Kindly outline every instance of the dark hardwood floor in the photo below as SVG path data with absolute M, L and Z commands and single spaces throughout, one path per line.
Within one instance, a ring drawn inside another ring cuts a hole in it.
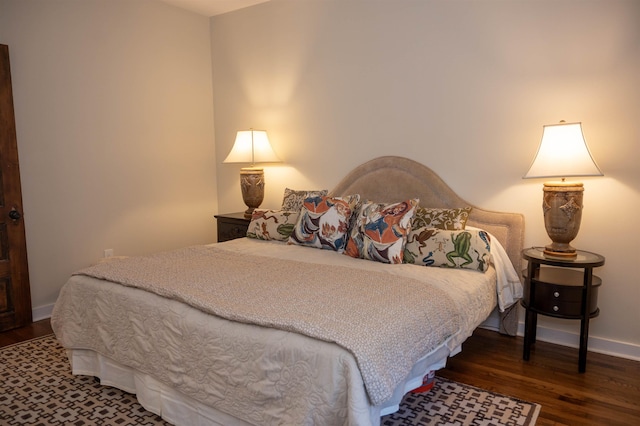
M 6 346 L 53 333 L 51 328 L 49 319 L 34 322 L 24 327 L 2 332 L 0 332 L 0 348 Z
M 464 343 L 463 352 L 450 359 L 447 367 L 439 371 L 437 375 L 488 390 L 541 404 L 542 408 L 537 422 L 537 426 L 562 425 L 607 425 L 640 425 L 640 362 L 589 352 L 586 373 L 578 373 L 578 350 L 538 341 L 532 349 L 531 358 L 528 362 L 522 360 L 522 338 L 507 337 L 491 331 L 479 329 Z M 0 333 L 0 347 L 52 333 L 49 320 L 42 320 L 20 329 Z
M 522 361 L 523 338 L 519 337 L 509 337 L 487 330 L 479 329 L 463 344 L 463 352 L 450 359 L 447 367 L 436 374 L 446 378 L 521 399 L 541 404 L 542 408 L 537 422 L 537 426 L 560 425 L 596 425 L 600 426 L 625 425 L 640 425 L 640 362 L 588 352 L 586 373 L 578 373 L 578 350 L 566 347 L 538 341 L 533 347 L 529 361 Z

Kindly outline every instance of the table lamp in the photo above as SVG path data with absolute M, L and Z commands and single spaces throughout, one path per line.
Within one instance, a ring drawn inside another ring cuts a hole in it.
M 583 135 L 581 123 L 567 123 L 562 120 L 559 124 L 543 126 L 543 135 L 535 157 L 528 171 L 523 178 L 561 178 L 561 181 L 544 182 L 543 187 L 543 207 L 545 226 L 548 235 L 552 243 L 546 246 L 543 252 L 547 255 L 569 259 L 576 257 L 576 249 L 569 244 L 577 235 L 580 227 L 583 205 L 583 184 L 579 182 L 566 182 L 565 177 L 592 176 L 603 176 L 591 155 Z
M 250 163 L 251 167 L 244 167 L 240 169 L 240 182 L 243 200 L 248 209 L 244 213 L 245 218 L 251 218 L 253 210 L 259 207 L 264 198 L 264 171 L 262 167 L 255 167 L 256 163 L 275 162 L 279 162 L 280 160 L 272 149 L 268 139 L 266 131 L 250 129 L 251 130 L 238 131 L 235 141 L 231 151 L 222 163 Z

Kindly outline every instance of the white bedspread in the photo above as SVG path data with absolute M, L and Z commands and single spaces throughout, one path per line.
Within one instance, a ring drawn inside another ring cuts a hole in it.
M 254 424 L 377 424 L 380 408 L 370 402 L 364 389 L 361 372 L 353 354 L 338 345 L 313 339 L 302 334 L 225 320 L 194 309 L 183 303 L 140 290 L 84 276 L 73 276 L 64 287 L 54 310 L 52 325 L 62 344 L 68 348 L 90 349 L 114 359 L 122 364 L 142 371 L 196 400 Z M 445 357 L 467 337 L 489 314 L 496 304 L 496 276 L 494 268 L 484 274 L 472 271 L 417 267 L 413 265 L 387 265 L 351 258 L 327 251 L 247 239 L 240 239 L 217 245 L 218 249 L 244 256 L 268 256 L 318 264 L 337 265 L 371 271 L 383 271 L 399 278 L 427 279 L 448 294 L 456 307 L 463 315 L 459 331 L 435 350 L 446 348 Z M 416 306 L 406 306 L 409 313 Z
M 75 273 L 138 288 L 185 303 L 204 312 L 235 321 L 296 332 L 317 339 L 338 344 L 354 354 L 373 405 L 379 405 L 391 397 L 395 388 L 406 376 L 419 359 L 459 331 L 460 313 L 447 293 L 423 280 L 397 277 L 384 272 L 376 273 L 343 266 L 317 264 L 259 256 L 238 255 L 214 246 L 193 246 L 177 250 L 95 265 Z M 405 308 L 413 304 L 412 312 Z

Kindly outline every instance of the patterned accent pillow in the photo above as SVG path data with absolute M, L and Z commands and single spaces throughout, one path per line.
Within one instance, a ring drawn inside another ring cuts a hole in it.
M 294 244 L 343 252 L 348 236 L 348 226 L 355 207 L 361 197 L 357 194 L 343 197 L 330 197 L 326 196 L 312 197 L 305 199 L 296 224 L 288 242 Z
M 411 223 L 419 200 L 412 199 L 401 202 L 389 204 L 380 204 L 367 202 L 362 205 L 357 214 L 355 223 L 350 233 L 350 237 L 346 247 L 345 254 L 355 258 L 360 258 L 387 263 L 402 263 L 405 243 L 411 227 Z
M 490 237 L 488 233 L 482 230 L 445 230 L 433 228 L 421 228 L 421 232 L 411 233 L 404 249 L 404 262 L 424 266 L 434 266 L 471 269 L 484 272 L 488 269 L 490 257 Z
M 299 211 L 302 207 L 303 203 L 306 198 L 326 196 L 328 192 L 326 189 L 322 190 L 293 190 L 289 188 L 285 188 L 281 210 L 286 211 Z
M 265 240 L 287 241 L 292 232 L 299 215 L 298 211 L 281 211 L 266 209 L 254 209 L 251 220 L 247 232 L 247 237 Z
M 412 224 L 413 229 L 422 228 L 435 228 L 449 230 L 464 230 L 470 213 L 472 209 L 471 207 L 463 208 L 444 209 L 440 208 L 428 208 L 418 207 Z

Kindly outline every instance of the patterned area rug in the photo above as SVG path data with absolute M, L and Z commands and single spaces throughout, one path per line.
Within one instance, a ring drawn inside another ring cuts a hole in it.
M 0 349 L 0 425 L 76 425 L 169 425 L 159 417 L 147 411 L 136 401 L 136 396 L 114 388 L 102 386 L 92 377 L 72 376 L 66 354 L 53 335 L 50 335 Z M 540 409 L 539 405 L 515 399 L 436 377 L 434 387 L 431 391 L 421 394 L 407 394 L 403 400 L 399 411 L 382 419 L 381 426 L 416 425 L 503 425 L 534 426 Z

